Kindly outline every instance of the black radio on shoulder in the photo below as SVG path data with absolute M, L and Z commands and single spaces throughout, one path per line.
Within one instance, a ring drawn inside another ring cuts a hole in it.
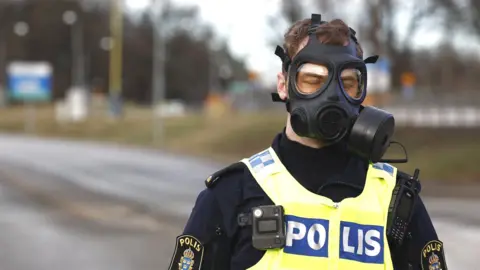
M 252 244 L 256 249 L 263 250 L 284 248 L 286 241 L 285 223 L 284 210 L 282 206 L 268 205 L 266 206 L 260 206 L 252 208 L 251 216 L 252 218 L 252 227 L 253 231 L 252 236 Z
M 415 205 L 420 191 L 420 183 L 418 179 L 419 174 L 419 170 L 416 169 L 413 177 L 400 177 L 397 179 L 397 183 L 394 189 L 388 212 L 387 229 L 387 235 L 389 240 L 394 247 L 399 247 L 402 245 L 407 233 L 408 225 L 410 223 L 414 210 Z

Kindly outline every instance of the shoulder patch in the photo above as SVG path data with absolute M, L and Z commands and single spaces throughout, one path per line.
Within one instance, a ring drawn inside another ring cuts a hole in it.
M 176 244 L 175 249 L 170 266 L 169 266 L 168 270 L 200 270 L 203 261 L 204 247 L 200 241 L 194 237 L 190 235 L 181 235 L 176 238 Z
M 275 163 L 274 159 L 270 153 L 269 149 L 266 150 L 254 155 L 248 159 L 250 165 L 255 172 L 258 172 L 264 168 Z
M 436 240 L 432 240 L 425 245 L 421 252 L 421 260 L 422 270 L 448 270 L 445 259 L 443 244 L 443 242 Z

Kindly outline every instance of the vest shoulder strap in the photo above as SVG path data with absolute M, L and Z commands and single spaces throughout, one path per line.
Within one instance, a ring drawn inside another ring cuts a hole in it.
M 377 175 L 384 179 L 387 179 L 393 187 L 396 183 L 398 178 L 398 174 L 399 170 L 394 166 L 391 165 L 391 164 L 379 162 L 377 163 L 373 163 L 372 167 L 381 173 L 379 174 L 381 175 Z
M 243 170 L 247 167 L 246 166 L 243 162 L 236 162 L 212 174 L 205 180 L 205 184 L 207 188 L 213 188 L 215 185 L 217 183 L 226 175 L 235 171 Z

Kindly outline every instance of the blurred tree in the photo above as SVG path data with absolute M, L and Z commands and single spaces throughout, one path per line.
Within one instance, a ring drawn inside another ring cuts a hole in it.
M 167 75 L 167 98 L 172 98 L 181 99 L 199 102 L 205 99 L 210 89 L 210 76 L 209 72 L 210 58 L 208 44 L 203 40 L 196 40 L 188 34 L 188 30 L 180 30 L 171 38 L 167 44 L 168 56 L 166 73 Z
M 479 37 L 480 35 L 480 19 L 479 21 L 480 15 L 480 1 L 476 0 L 472 0 L 471 2 L 470 0 L 470 5 L 468 9 L 469 10 L 471 15 L 469 17 L 473 26 L 473 28 L 476 32 Z
M 226 42 L 222 42 L 219 49 L 213 51 L 214 56 L 212 56 L 217 58 L 217 62 L 220 66 L 219 73 L 221 87 L 221 91 L 225 91 L 229 88 L 231 83 L 235 80 L 239 80 L 241 81 L 248 80 L 248 73 L 245 68 L 246 64 L 243 60 L 233 57 L 228 46 Z
M 441 7 L 448 18 L 447 22 L 450 28 L 457 28 L 454 30 L 459 30 L 470 34 L 474 34 L 478 38 L 480 38 L 480 1 L 476 0 L 465 1 L 447 0 L 433 0 L 437 6 Z
M 13 28 L 11 15 L 14 13 L 10 12 L 13 10 L 12 7 L 13 0 L 11 1 L 1 1 L 0 4 L 0 86 L 4 86 L 6 82 L 5 72 L 6 66 L 7 40 L 9 33 L 10 35 L 11 28 Z
M 431 0 L 418 1 L 378 0 L 367 0 L 362 2 L 363 6 L 358 6 L 359 11 L 364 10 L 364 14 L 361 17 L 357 31 L 362 47 L 373 54 L 377 54 L 383 57 L 387 57 L 392 62 L 392 72 L 394 85 L 399 85 L 400 81 L 400 75 L 405 71 L 412 71 L 412 65 L 411 61 L 412 57 L 411 44 L 421 24 L 433 18 L 437 18 L 441 15 L 439 7 Z M 329 0 L 319 0 L 317 3 L 319 7 L 327 5 L 332 9 L 341 10 L 340 6 L 346 4 Z M 398 31 L 399 27 L 397 23 L 399 16 L 402 16 L 402 22 L 405 31 L 401 36 Z M 400 9 L 405 15 L 399 14 Z
M 470 85 L 475 85 L 476 79 L 471 72 L 461 73 L 460 70 L 471 70 L 479 67 L 478 59 L 474 59 L 464 56 L 453 47 L 451 37 L 455 31 L 455 24 L 461 29 L 465 28 L 465 20 L 470 21 L 471 29 L 478 30 L 477 34 L 480 38 L 480 29 L 474 26 L 480 26 L 478 19 L 480 8 L 480 1 L 475 0 L 465 2 L 452 0 L 424 0 L 420 1 L 414 0 L 409 1 L 391 0 L 368 0 L 364 2 L 366 10 L 365 19 L 360 20 L 359 38 L 363 46 L 368 48 L 374 54 L 388 57 L 392 64 L 392 77 L 394 86 L 400 86 L 400 77 L 402 73 L 414 71 L 418 74 L 425 73 L 425 68 L 428 72 L 424 79 L 419 80 L 428 84 L 435 92 L 442 91 L 451 91 L 455 89 L 472 89 Z M 442 32 L 445 37 L 445 43 L 432 52 L 420 51 L 413 51 L 411 46 L 422 25 L 426 29 L 431 28 Z M 403 33 L 398 32 L 400 28 L 397 22 L 401 22 L 404 27 Z M 461 83 L 457 83 L 459 78 L 465 79 Z M 419 59 L 425 59 L 425 62 L 415 61 Z
M 4 55 L 2 58 L 6 60 L 2 65 L 2 78 L 5 78 L 5 69 L 7 62 L 18 60 L 49 60 L 55 67 L 54 96 L 58 96 L 59 92 L 58 90 L 67 87 L 70 75 L 69 70 L 70 58 L 66 57 L 70 49 L 69 42 L 68 28 L 62 22 L 62 14 L 64 10 L 70 9 L 74 10 L 78 7 L 73 2 L 63 2 L 56 5 L 51 1 L 42 2 L 41 6 L 38 5 L 39 1 L 2 1 L 0 8 L 2 31 L 2 42 L 4 46 Z M 15 24 L 22 21 L 28 24 L 28 33 L 22 37 L 16 35 L 13 30 Z
M 334 8 L 339 7 L 331 0 L 315 0 L 307 5 L 303 2 L 292 0 L 281 0 L 279 14 L 275 14 L 274 16 L 268 17 L 268 23 L 273 31 L 271 40 L 271 44 L 275 47 L 283 44 L 283 39 L 286 29 L 295 22 L 310 17 L 311 13 L 320 13 L 323 20 L 328 20 L 328 18 L 333 18 L 339 12 Z
M 451 20 L 455 20 L 465 25 L 465 21 L 469 20 L 472 29 L 476 29 L 480 38 L 480 23 L 478 19 L 480 8 L 480 1 L 470 1 L 470 6 L 462 2 L 453 0 L 425 0 L 421 1 L 379 0 L 367 0 L 355 5 L 355 9 L 361 14 L 357 29 L 358 36 L 363 48 L 368 52 L 389 58 L 392 64 L 392 74 L 394 87 L 399 87 L 401 74 L 406 71 L 412 71 L 424 74 L 424 78 L 419 78 L 419 82 L 427 84 L 437 90 L 443 90 L 447 91 L 452 88 L 455 76 L 447 76 L 440 80 L 434 80 L 435 74 L 445 76 L 450 70 L 453 75 L 459 70 L 467 69 L 467 62 L 471 70 L 479 66 L 478 60 L 462 57 L 448 44 L 444 45 L 444 50 L 438 50 L 434 52 L 427 51 L 413 51 L 411 46 L 421 26 L 429 24 L 437 30 L 441 30 L 448 36 L 453 30 Z M 295 21 L 308 17 L 307 8 L 292 0 L 282 0 L 282 5 L 279 17 L 271 18 L 270 23 L 274 30 L 282 21 L 286 22 L 284 30 Z M 308 7 L 309 12 L 320 12 L 328 20 L 338 16 L 348 22 L 345 6 L 354 5 L 351 1 L 313 0 L 314 8 Z M 468 72 L 460 77 L 465 78 L 463 85 L 473 85 L 474 77 Z M 272 45 L 282 44 L 283 37 L 278 34 L 272 38 Z M 398 26 L 399 18 L 402 18 L 402 27 Z M 440 66 L 444 71 L 438 71 Z M 416 61 L 424 58 L 423 62 Z M 468 14 L 464 9 L 468 9 Z M 446 50 L 447 46 L 451 50 Z
M 298 1 L 292 0 L 282 0 L 281 3 L 281 11 L 287 22 L 292 23 L 296 21 L 300 20 L 304 18 L 303 13 L 304 15 L 304 10 L 302 5 L 300 5 Z
M 63 13 L 68 10 L 76 11 L 79 20 L 83 25 L 84 44 L 87 82 L 92 85 L 95 81 L 95 88 L 108 92 L 108 70 L 109 56 L 108 52 L 109 18 L 108 1 L 92 0 L 10 0 L 1 0 L 0 5 L 0 65 L 5 63 L 2 59 L 9 61 L 18 60 L 46 60 L 54 65 L 54 98 L 62 97 L 71 83 L 72 52 L 70 27 L 63 22 Z M 167 98 L 178 98 L 194 104 L 202 103 L 209 90 L 209 73 L 210 57 L 213 51 L 210 45 L 211 40 L 215 38 L 212 30 L 198 19 L 196 8 L 176 7 L 168 2 L 164 9 L 165 15 L 162 24 L 165 28 L 167 43 L 166 84 Z M 124 47 L 123 94 L 125 99 L 142 103 L 149 103 L 151 98 L 152 54 L 152 27 L 150 17 L 143 13 L 139 20 L 129 16 L 124 17 Z M 221 52 L 227 55 L 228 64 L 232 66 L 232 77 L 244 78 L 246 73 L 243 62 L 235 59 L 227 49 Z M 24 21 L 30 26 L 28 34 L 22 38 L 13 34 L 13 25 L 19 21 Z M 3 67 L 0 81 L 5 82 Z M 216 65 L 212 70 L 219 70 Z
M 301 2 L 293 0 L 281 0 L 281 4 L 279 14 L 276 14 L 267 18 L 268 23 L 272 31 L 270 40 L 273 47 L 275 47 L 278 45 L 283 45 L 283 37 L 288 26 L 297 21 L 305 18 L 305 9 Z

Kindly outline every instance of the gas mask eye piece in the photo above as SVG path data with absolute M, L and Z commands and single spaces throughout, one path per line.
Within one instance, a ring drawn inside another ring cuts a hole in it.
M 329 71 L 327 67 L 323 65 L 310 63 L 303 63 L 297 70 L 295 79 L 297 92 L 302 95 L 309 95 L 314 94 L 324 88 L 329 79 Z
M 355 103 L 363 101 L 364 95 L 366 91 L 366 77 L 362 68 L 354 67 L 348 67 L 350 68 L 345 68 L 341 71 L 339 81 L 341 85 L 343 91 L 348 98 Z

